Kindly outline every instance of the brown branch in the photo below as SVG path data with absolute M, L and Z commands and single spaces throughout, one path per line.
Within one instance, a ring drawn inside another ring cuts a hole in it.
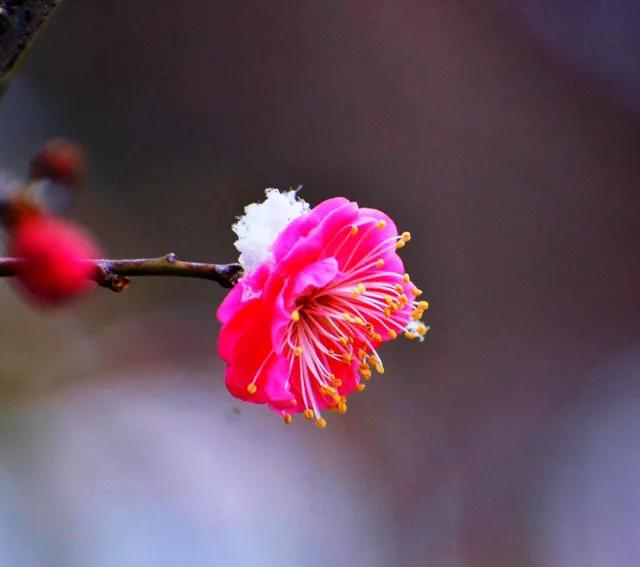
M 58 6 L 62 0 L 0 0 L 0 91 L 3 87 L 3 79 L 14 67 L 20 57 L 33 42 L 43 24 Z
M 92 279 L 101 286 L 110 289 L 115 292 L 120 292 L 127 288 L 130 283 L 130 277 L 141 276 L 172 276 L 204 279 L 216 282 L 227 289 L 233 287 L 242 274 L 242 268 L 238 263 L 222 264 L 211 264 L 185 261 L 177 259 L 175 254 L 171 253 L 161 257 L 144 259 L 107 259 L 87 260 L 96 267 Z M 18 258 L 0 258 L 0 277 L 12 277 L 18 275 L 21 267 L 25 261 Z

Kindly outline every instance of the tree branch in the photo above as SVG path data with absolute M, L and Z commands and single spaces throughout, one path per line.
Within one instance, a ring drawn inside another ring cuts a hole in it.
M 16 62 L 19 58 L 33 42 L 42 25 L 59 5 L 62 0 L 0 0 L 0 91 L 6 75 L 14 68 Z
M 227 289 L 233 287 L 242 274 L 242 268 L 238 263 L 222 264 L 211 264 L 178 260 L 175 254 L 171 253 L 161 257 L 142 259 L 108 259 L 86 260 L 96 267 L 92 279 L 101 286 L 110 289 L 115 292 L 120 292 L 127 288 L 130 283 L 129 277 L 142 276 L 172 276 L 204 279 L 216 282 Z M 21 268 L 25 261 L 18 258 L 0 258 L 0 277 L 13 277 L 18 275 Z

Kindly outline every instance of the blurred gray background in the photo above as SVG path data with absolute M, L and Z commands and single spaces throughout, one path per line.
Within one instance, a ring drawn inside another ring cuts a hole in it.
M 424 345 L 398 341 L 382 349 L 387 370 L 322 431 L 298 420 L 288 429 L 267 409 L 237 402 L 225 391 L 222 364 L 216 355 L 216 309 L 225 291 L 203 281 L 139 278 L 122 296 L 99 290 L 75 308 L 55 314 L 36 313 L 17 299 L 5 281 L 0 288 L 0 565 L 11 567 L 282 566 L 611 567 L 640 565 L 640 233 L 640 11 L 635 2 L 511 1 L 183 1 L 67 0 L 27 57 L 0 104 L 0 168 L 18 175 L 46 139 L 63 135 L 85 144 L 92 160 L 91 183 L 73 214 L 92 228 L 108 256 L 151 256 L 173 251 L 188 259 L 223 262 L 236 259 L 230 225 L 246 203 L 260 199 L 264 188 L 304 185 L 303 198 L 313 203 L 338 194 L 387 212 L 414 237 L 402 256 L 433 306 L 427 318 L 432 330 Z

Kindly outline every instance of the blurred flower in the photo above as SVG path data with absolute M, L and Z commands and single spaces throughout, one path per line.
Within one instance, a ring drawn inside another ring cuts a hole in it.
M 31 212 L 21 216 L 11 228 L 9 234 L 8 251 L 11 256 L 24 260 L 15 279 L 17 290 L 33 302 L 42 306 L 61 304 L 69 301 L 89 290 L 95 285 L 90 278 L 95 267 L 85 260 L 99 256 L 98 248 L 89 234 L 76 225 L 66 220 L 36 212 Z
M 382 374 L 384 369 L 377 349 L 381 343 L 395 338 L 404 332 L 408 338 L 422 337 L 428 329 L 420 320 L 428 303 L 414 299 L 422 293 L 410 280 L 397 253 L 410 239 L 409 232 L 399 235 L 392 220 L 379 210 L 362 208 L 344 198 L 329 199 L 309 211 L 307 204 L 297 198 L 296 191 L 283 193 L 267 189 L 267 199 L 262 205 L 254 204 L 246 208 L 246 214 L 234 227 L 240 238 L 237 244 L 246 273 L 218 309 L 218 318 L 223 324 L 219 344 L 220 355 L 227 362 L 226 383 L 232 394 L 244 400 L 268 405 L 290 423 L 292 413 L 302 413 L 322 428 L 327 424 L 320 411 L 327 408 L 343 413 L 347 410 L 346 396 L 353 391 L 365 389 L 360 379 L 369 380 L 373 368 Z

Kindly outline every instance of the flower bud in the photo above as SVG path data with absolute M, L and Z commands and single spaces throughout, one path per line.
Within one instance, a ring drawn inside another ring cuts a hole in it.
M 98 248 L 90 235 L 77 225 L 63 219 L 36 213 L 25 215 L 13 226 L 9 236 L 8 251 L 11 256 L 24 260 L 15 279 L 17 291 L 41 306 L 64 304 L 91 289 L 95 285 L 91 279 L 95 268 L 88 260 L 99 256 Z
M 81 147 L 69 141 L 62 139 L 56 139 L 47 143 L 31 163 L 30 176 L 32 180 L 44 179 L 70 187 L 75 187 L 82 184 L 86 176 L 87 164 L 86 155 Z

